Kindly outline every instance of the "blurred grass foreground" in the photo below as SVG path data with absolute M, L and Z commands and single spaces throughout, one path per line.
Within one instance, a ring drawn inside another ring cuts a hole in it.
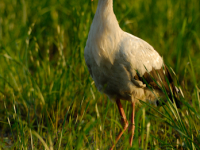
M 89 30 L 97 5 L 97 0 L 57 0 L 0 0 L 0 113 L 0 149 L 44 149 L 48 150 L 59 149 L 92 149 L 108 149 L 112 144 L 118 132 L 121 130 L 120 119 L 116 106 L 104 95 L 98 92 L 90 76 L 84 61 L 84 48 Z M 199 96 L 200 90 L 200 0 L 114 0 L 114 10 L 120 25 L 122 29 L 143 39 L 152 45 L 163 57 L 166 64 L 172 68 L 177 75 L 173 75 L 177 80 L 177 86 L 181 86 L 185 96 L 183 100 L 183 107 L 179 110 L 170 103 L 165 106 L 157 108 L 145 104 L 136 108 L 136 131 L 134 139 L 133 149 L 182 149 L 195 150 L 200 149 L 200 100 Z M 118 143 L 115 149 L 129 149 L 128 136 L 126 132 Z M 126 114 L 130 117 L 129 103 L 123 102 Z

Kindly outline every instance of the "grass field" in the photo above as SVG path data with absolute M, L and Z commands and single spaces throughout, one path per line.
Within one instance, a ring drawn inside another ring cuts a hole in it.
M 75 149 L 88 150 L 107 149 L 111 146 L 122 127 L 120 124 L 120 117 L 116 105 L 108 100 L 106 96 L 98 92 L 90 76 L 84 61 L 84 50 L 89 30 L 97 5 L 97 0 L 57 0 L 31 0 L 27 1 L 23 0 L 0 0 L 0 130 L 0 149 L 35 149 L 60 150 L 64 149 L 69 150 Z M 127 131 L 117 144 L 115 149 L 182 149 L 195 150 L 200 149 L 200 80 L 198 80 L 200 75 L 200 0 L 194 0 L 114 0 L 114 10 L 120 25 L 122 29 L 143 39 L 152 45 L 163 57 L 166 64 L 172 68 L 176 74 L 174 76 L 177 80 L 176 86 L 181 86 L 185 96 L 182 100 L 183 104 L 182 108 L 178 110 L 170 102 L 165 106 L 158 108 L 144 104 L 136 108 L 136 132 L 135 134 L 133 148 L 129 148 L 129 136 Z M 131 110 L 129 102 L 123 102 L 126 114 L 130 117 Z

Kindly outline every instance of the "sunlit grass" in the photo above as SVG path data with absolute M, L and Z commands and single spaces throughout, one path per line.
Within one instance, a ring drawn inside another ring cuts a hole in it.
M 62 0 L 56 1 L 52 0 L 32 1 L 27 1 L 5 0 L 0 2 L 0 102 L 0 125 L 1 129 L 0 134 L 0 149 L 7 149 L 107 149 L 111 146 L 122 127 L 120 123 L 120 118 L 116 105 L 109 101 L 106 96 L 98 92 L 90 76 L 84 61 L 84 48 L 89 30 L 97 5 L 97 0 L 93 2 L 80 0 L 72 1 Z M 165 1 L 151 0 L 126 0 L 122 1 L 118 0 L 114 0 L 114 10 L 122 29 L 135 35 L 149 42 L 161 55 L 167 65 L 172 67 L 175 73 L 174 77 L 177 81 L 176 85 L 181 87 L 185 96 L 182 100 L 183 104 L 182 108 L 177 110 L 173 103 L 167 102 L 166 106 L 156 108 L 148 104 L 144 104 L 136 108 L 136 116 L 135 120 L 136 128 L 132 149 L 200 149 L 200 108 L 199 87 L 200 83 L 198 79 L 200 75 L 200 22 L 200 0 L 194 0 L 177 1 L 169 0 Z M 130 149 L 128 139 L 130 138 L 127 131 L 116 145 L 116 149 Z M 131 113 L 131 107 L 128 102 L 122 102 L 128 117 Z

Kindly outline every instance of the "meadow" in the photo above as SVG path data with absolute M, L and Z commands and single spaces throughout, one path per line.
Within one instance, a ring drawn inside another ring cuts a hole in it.
M 98 1 L 84 0 L 8 0 L 0 0 L 0 130 L 0 149 L 23 149 L 70 150 L 74 149 L 81 150 L 96 150 L 109 149 L 122 127 L 120 123 L 120 117 L 116 105 L 109 100 L 105 95 L 98 92 L 87 69 L 84 58 L 84 49 L 91 23 L 95 13 Z M 155 107 L 145 103 L 136 108 L 136 116 L 135 121 L 136 129 L 132 148 L 129 147 L 129 136 L 127 131 L 117 144 L 115 149 L 166 149 L 195 150 L 200 149 L 200 80 L 198 80 L 200 75 L 200 0 L 114 0 L 114 10 L 120 25 L 123 30 L 143 39 L 152 45 L 160 54 L 163 58 L 165 62 L 171 69 L 177 86 L 182 88 L 185 98 L 180 99 L 183 104 L 181 109 L 177 109 L 175 105 L 169 102 L 165 106 Z M 126 114 L 130 117 L 131 111 L 130 103 L 123 102 Z

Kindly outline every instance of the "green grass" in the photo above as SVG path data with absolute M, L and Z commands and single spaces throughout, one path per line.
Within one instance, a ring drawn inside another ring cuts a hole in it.
M 0 4 L 0 102 L 0 149 L 86 149 L 109 149 L 121 128 L 119 114 L 115 104 L 109 101 L 107 97 L 97 91 L 85 64 L 83 53 L 89 30 L 97 5 L 97 0 L 92 1 L 74 0 L 38 0 L 32 1 L 2 0 Z M 166 64 L 172 68 L 176 73 L 177 85 L 181 86 L 185 95 L 183 107 L 179 110 L 170 103 L 163 107 L 156 108 L 147 104 L 142 105 L 136 109 L 136 127 L 133 149 L 200 149 L 200 100 L 199 96 L 200 90 L 200 80 L 198 80 L 200 75 L 200 10 L 200 0 L 162 0 L 114 0 L 114 10 L 122 29 L 139 37 L 151 44 L 163 57 Z M 117 149 L 130 149 L 128 141 L 129 136 L 127 131 L 116 145 Z M 130 118 L 131 110 L 130 103 L 122 102 L 126 113 Z

